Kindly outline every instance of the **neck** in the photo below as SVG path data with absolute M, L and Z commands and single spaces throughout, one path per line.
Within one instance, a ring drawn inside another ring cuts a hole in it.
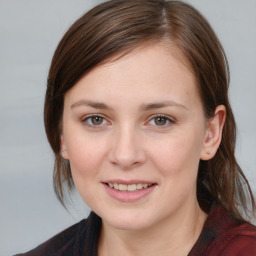
M 197 202 L 189 206 L 189 208 L 185 207 L 187 209 L 181 209 L 175 215 L 162 220 L 154 226 L 141 230 L 121 230 L 111 226 L 103 221 L 101 234 L 99 242 L 99 256 L 121 255 L 126 256 L 135 255 L 140 256 L 145 255 L 149 256 L 158 255 L 165 256 L 169 255 L 182 256 L 187 255 L 197 240 L 201 232 L 207 216 L 201 209 Z

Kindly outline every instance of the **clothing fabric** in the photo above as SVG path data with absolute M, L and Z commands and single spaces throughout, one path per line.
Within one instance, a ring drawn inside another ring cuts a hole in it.
M 231 216 L 227 210 L 215 203 L 213 203 L 200 236 L 188 255 L 189 256 L 256 256 L 256 227 L 248 223 L 240 221 Z M 93 212 L 91 212 L 88 218 L 70 227 L 34 249 L 24 254 L 19 254 L 16 256 L 71 256 L 97 256 L 97 247 L 102 223 L 100 218 Z

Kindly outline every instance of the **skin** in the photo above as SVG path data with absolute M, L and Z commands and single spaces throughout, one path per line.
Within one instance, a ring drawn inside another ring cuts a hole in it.
M 210 120 L 206 120 L 198 89 L 196 79 L 185 58 L 176 46 L 168 46 L 162 43 L 141 48 L 118 60 L 97 67 L 79 81 L 65 95 L 63 118 L 63 132 L 61 138 L 62 156 L 70 161 L 72 175 L 76 188 L 87 205 L 102 218 L 103 223 L 99 246 L 99 255 L 186 255 L 190 251 L 200 234 L 207 215 L 200 209 L 196 196 L 196 183 L 198 167 L 200 159 L 207 160 L 213 157 L 220 143 L 222 129 L 225 119 L 225 106 L 217 106 L 215 116 Z M 157 184 L 148 195 L 134 202 L 121 202 L 111 197 L 107 192 L 102 182 L 111 179 L 120 179 L 129 181 L 134 179 L 151 181 Z M 160 123 L 155 117 L 160 114 Z M 94 119 L 97 115 L 104 119 Z

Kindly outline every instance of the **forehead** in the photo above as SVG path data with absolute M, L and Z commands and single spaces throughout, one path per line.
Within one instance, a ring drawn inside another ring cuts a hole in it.
M 173 59 L 183 65 L 192 73 L 194 73 L 194 70 L 190 61 L 188 57 L 182 52 L 180 48 L 175 41 L 171 41 L 171 40 L 167 38 L 160 41 L 152 42 L 145 42 L 141 44 L 136 46 L 132 46 L 127 49 L 117 53 L 103 60 L 91 70 L 100 69 L 109 66 L 114 63 L 118 61 L 125 63 L 126 60 L 131 60 L 135 58 L 139 58 L 143 56 L 153 57 L 158 54 L 158 61 L 163 63 L 163 61 L 169 60 Z M 163 55 L 160 53 L 164 53 L 166 58 L 163 58 Z
M 190 96 L 195 97 L 197 94 L 197 82 L 193 72 L 187 60 L 177 46 L 164 43 L 157 44 L 140 47 L 122 57 L 116 56 L 107 62 L 98 66 L 92 70 L 77 82 L 66 94 L 65 99 L 72 101 L 80 97 L 97 97 L 98 100 L 105 99 L 114 100 L 113 97 L 121 97 L 124 99 L 128 97 L 135 99 L 144 96 L 151 98 L 155 98 L 159 97 L 158 101 L 163 97 L 165 98 L 169 96 L 178 97 Z

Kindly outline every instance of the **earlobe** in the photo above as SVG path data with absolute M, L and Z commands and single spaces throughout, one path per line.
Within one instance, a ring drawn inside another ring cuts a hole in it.
M 62 133 L 61 138 L 61 146 L 60 144 L 61 148 L 60 146 L 61 153 L 60 151 L 62 157 L 67 160 L 69 160 L 69 158 L 66 147 L 63 135 Z
M 208 160 L 212 158 L 213 158 L 217 151 L 221 142 L 222 136 L 222 132 L 224 125 L 226 117 L 226 109 L 224 105 L 220 105 L 216 107 L 214 116 L 208 121 L 207 128 L 206 136 L 203 147 L 201 153 L 200 159 L 203 160 Z

